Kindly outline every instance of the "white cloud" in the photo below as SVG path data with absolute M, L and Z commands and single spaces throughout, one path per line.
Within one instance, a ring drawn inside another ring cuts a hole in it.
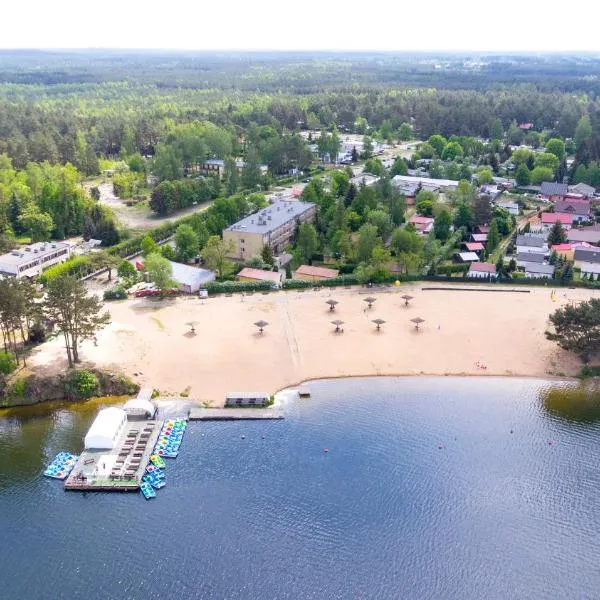
M 430 0 L 409 3 L 398 0 L 380 0 L 371 4 L 364 1 L 306 0 L 294 3 L 283 0 L 232 0 L 221 2 L 182 0 L 159 1 L 155 0 L 107 0 L 99 3 L 86 0 L 35 0 L 23 1 L 9 0 L 10 4 L 0 9 L 3 25 L 0 46 L 4 48 L 79 48 L 92 47 L 125 48 L 246 49 L 425 50 L 500 50 L 505 51 L 534 50 L 600 50 L 600 41 L 593 28 L 600 14 L 600 4 L 577 2 L 567 8 L 523 0 L 508 0 L 494 5 L 473 0 Z

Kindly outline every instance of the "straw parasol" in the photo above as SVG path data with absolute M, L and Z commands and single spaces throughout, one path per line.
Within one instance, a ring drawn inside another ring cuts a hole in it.
M 264 329 L 268 324 L 269 323 L 263 320 L 260 320 L 254 323 L 254 325 L 258 327 L 261 334 L 262 334 Z
M 378 318 L 371 321 L 375 324 L 376 324 L 376 328 L 379 332 L 381 325 L 383 325 L 386 321 L 380 318 Z
M 326 301 L 326 302 L 329 306 L 329 310 L 332 311 L 334 311 L 337 304 L 339 304 L 339 302 L 335 300 L 331 299 L 329 300 Z
M 191 321 L 186 323 L 186 325 L 190 327 L 190 333 L 194 335 L 195 335 L 196 331 L 195 326 L 197 322 L 195 321 Z
M 335 325 L 335 332 L 337 333 L 344 330 L 340 327 L 344 324 L 344 321 L 337 319 L 330 322 L 334 325 Z
M 419 329 L 419 325 L 424 322 L 425 322 L 425 320 L 419 317 L 416 317 L 410 320 L 414 323 L 415 323 L 415 327 L 418 332 Z
M 367 297 L 362 300 L 367 303 L 369 309 L 372 308 L 372 304 L 376 301 L 376 298 L 372 297 Z
M 413 299 L 413 297 L 407 294 L 404 295 L 400 297 L 405 300 L 405 306 L 408 306 L 409 302 L 409 301 Z

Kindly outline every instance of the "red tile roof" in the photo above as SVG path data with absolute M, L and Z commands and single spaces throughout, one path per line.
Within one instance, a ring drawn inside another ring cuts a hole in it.
M 434 219 L 432 218 L 419 215 L 414 215 L 409 219 L 409 223 L 416 224 L 414 225 L 418 224 L 427 225 L 434 222 Z
M 306 265 L 302 265 L 296 270 L 296 274 L 298 274 L 315 277 L 326 278 L 334 278 L 338 276 L 339 272 L 338 270 L 315 266 Z
M 243 278 L 259 280 L 264 281 L 270 281 L 276 283 L 280 283 L 281 279 L 281 274 L 277 272 L 269 271 L 264 270 L 245 267 L 238 274 L 238 278 Z
M 480 225 L 476 227 L 476 232 L 481 234 L 485 234 L 489 233 L 490 227 L 488 226 Z
M 472 234 L 472 238 L 474 242 L 482 242 L 482 243 L 487 241 L 488 234 L 480 233 L 482 234 Z
M 478 242 L 467 242 L 468 243 L 465 243 L 466 250 L 474 252 L 484 250 L 484 246 L 482 243 Z
M 564 225 L 572 225 L 573 219 L 573 214 L 557 213 L 553 213 L 545 212 L 541 214 L 543 224 L 553 224 L 557 221 Z
M 496 268 L 495 264 L 488 263 L 484 262 L 479 263 L 473 262 L 470 267 L 470 271 L 483 272 L 496 274 Z
M 564 252 L 572 250 L 572 245 L 567 243 L 562 243 L 564 244 L 559 244 L 551 246 L 551 250 L 553 251 L 560 252 Z

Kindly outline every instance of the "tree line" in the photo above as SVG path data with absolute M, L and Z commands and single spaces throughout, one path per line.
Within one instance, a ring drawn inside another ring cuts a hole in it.
M 55 239 L 63 239 L 69 236 L 80 235 L 101 239 L 104 245 L 111 245 L 119 241 L 119 234 L 112 213 L 105 207 L 99 205 L 86 195 L 80 184 L 81 175 L 73 165 L 69 164 L 63 166 L 53 165 L 46 161 L 42 163 L 28 163 L 24 169 L 13 168 L 10 158 L 0 154 L 0 251 L 9 250 L 16 245 L 16 236 L 27 236 L 34 242 Z

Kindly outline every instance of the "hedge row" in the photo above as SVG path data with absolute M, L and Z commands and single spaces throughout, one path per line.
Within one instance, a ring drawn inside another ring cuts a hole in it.
M 355 285 L 359 283 L 356 277 L 352 275 L 342 277 L 338 277 L 320 281 L 310 281 L 290 279 L 284 281 L 283 285 L 283 289 L 305 289 L 319 286 L 326 287 L 333 287 L 345 285 Z
M 57 277 L 64 275 L 72 275 L 78 277 L 82 277 L 88 274 L 92 270 L 89 257 L 87 256 L 75 256 L 62 263 L 53 266 L 44 271 L 39 277 L 40 283 L 45 284 L 49 281 Z
M 436 267 L 437 274 L 442 275 L 450 275 L 454 273 L 461 273 L 466 274 L 469 268 L 469 264 L 452 264 L 450 265 L 441 265 Z
M 266 281 L 254 282 L 242 282 L 232 281 L 218 282 L 214 281 L 207 283 L 204 287 L 209 294 L 234 293 L 243 292 L 256 292 L 269 291 L 273 289 L 272 283 Z

